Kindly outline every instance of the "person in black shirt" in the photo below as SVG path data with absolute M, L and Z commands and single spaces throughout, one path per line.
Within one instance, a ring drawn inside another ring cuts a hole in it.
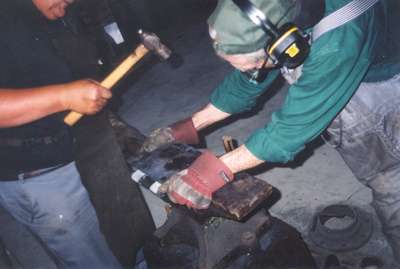
M 73 139 L 68 126 L 64 124 L 62 112 L 72 110 L 84 114 L 94 114 L 101 110 L 111 97 L 111 92 L 95 81 L 87 79 L 74 81 L 71 70 L 54 48 L 51 38 L 52 34 L 62 31 L 65 26 L 61 20 L 72 0 L 2 0 L 0 4 L 0 32 L 2 36 L 0 46 L 0 203 L 15 219 L 24 224 L 43 241 L 55 258 L 60 267 L 73 268 L 122 268 L 109 249 L 101 232 L 96 214 L 76 168 L 72 152 Z

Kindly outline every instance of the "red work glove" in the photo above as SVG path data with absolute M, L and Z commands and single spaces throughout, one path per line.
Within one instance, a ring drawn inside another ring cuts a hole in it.
M 171 133 L 175 140 L 175 141 L 187 144 L 192 144 L 194 145 L 199 143 L 199 139 L 197 131 L 194 126 L 192 119 L 193 118 L 187 118 L 185 119 L 177 122 L 169 126 L 170 130 L 171 128 Z
M 167 192 L 170 199 L 173 202 L 197 209 L 203 209 L 208 208 L 211 202 L 213 192 L 214 192 L 229 182 L 233 180 L 233 174 L 225 164 L 209 151 L 206 151 L 198 157 L 190 167 L 174 175 L 161 187 L 160 191 Z
M 163 145 L 174 142 L 179 142 L 188 144 L 192 144 L 194 145 L 199 143 L 199 139 L 197 131 L 194 126 L 191 118 L 188 118 L 177 122 L 167 127 L 157 129 L 151 132 L 148 138 L 143 143 L 141 151 L 151 152 Z

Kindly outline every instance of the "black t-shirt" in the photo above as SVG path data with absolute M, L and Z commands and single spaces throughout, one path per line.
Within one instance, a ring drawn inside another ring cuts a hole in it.
M 11 88 L 15 89 L 48 85 L 68 82 L 73 79 L 71 70 L 53 47 L 52 40 L 53 35 L 67 30 L 62 21 L 48 21 L 36 10 L 31 1 L 23 0 L 0 0 L 0 88 Z M 17 127 L 0 129 L 0 179 L 5 179 L 10 176 L 20 173 L 48 167 L 72 161 L 73 139 L 67 126 L 63 123 L 61 114 L 54 114 L 34 122 Z M 23 142 L 19 145 L 8 145 L 8 141 L 14 141 L 19 140 Z M 54 137 L 49 144 L 49 137 Z

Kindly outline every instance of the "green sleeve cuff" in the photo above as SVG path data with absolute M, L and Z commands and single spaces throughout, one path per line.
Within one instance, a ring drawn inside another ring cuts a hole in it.
M 270 133 L 275 132 L 267 128 L 265 129 L 260 129 L 256 131 L 249 137 L 245 143 L 246 148 L 254 155 L 259 159 L 262 160 L 275 163 L 286 163 L 294 159 L 295 155 L 303 149 L 305 145 L 295 145 L 295 150 L 291 151 L 281 146 L 286 145 L 286 141 L 279 141 L 279 139 L 273 140 Z
M 210 98 L 211 103 L 220 110 L 230 114 L 234 114 L 250 110 L 256 105 L 257 99 L 268 87 L 275 79 L 280 74 L 279 70 L 273 70 L 269 73 L 267 78 L 261 83 L 257 84 L 250 82 L 248 78 L 238 70 L 234 70 L 231 74 L 229 74 L 219 86 L 215 89 Z

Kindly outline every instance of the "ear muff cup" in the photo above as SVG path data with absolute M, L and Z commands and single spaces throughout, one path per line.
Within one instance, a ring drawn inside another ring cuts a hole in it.
M 267 54 L 269 54 L 276 64 L 290 68 L 294 68 L 302 64 L 309 53 L 309 44 L 307 38 L 303 36 L 301 31 L 295 24 L 291 23 L 287 23 L 278 30 L 279 36 L 274 39 L 266 49 Z
M 302 64 L 309 53 L 309 47 L 308 39 L 294 23 L 287 23 L 277 29 L 276 25 L 272 24 L 270 20 L 249 0 L 231 0 L 237 5 L 239 9 L 249 17 L 249 19 L 262 28 L 266 34 L 272 37 L 272 41 L 265 45 L 265 52 L 270 56 L 276 65 L 280 66 L 284 66 L 292 69 Z M 296 6 L 297 12 L 301 12 L 303 6 Z M 306 3 L 310 4 L 309 0 L 298 0 Z M 322 0 L 315 0 L 320 1 Z

